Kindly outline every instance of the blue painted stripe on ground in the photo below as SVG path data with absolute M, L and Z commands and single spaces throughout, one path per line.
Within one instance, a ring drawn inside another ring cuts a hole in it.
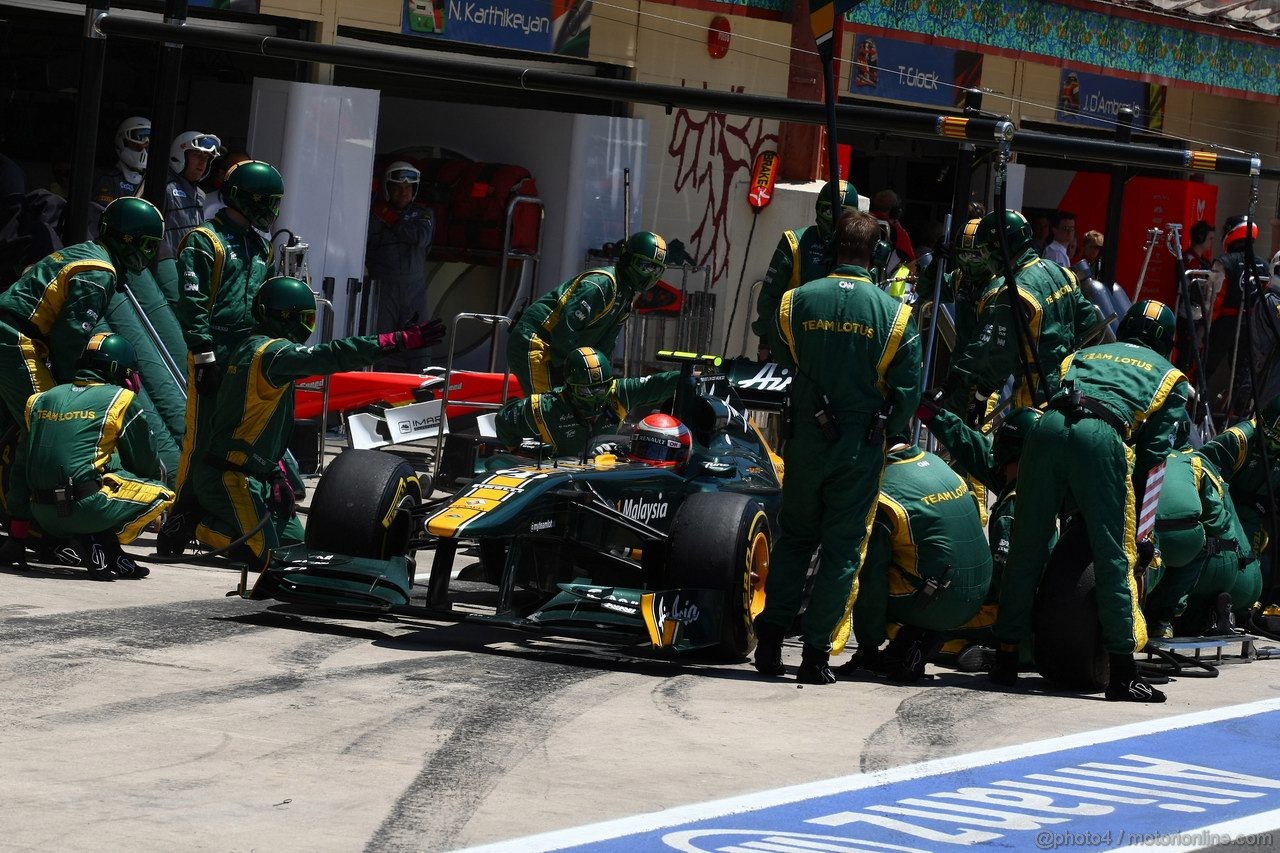
M 601 851 L 676 850 L 688 853 L 837 853 L 942 850 L 978 844 L 999 849 L 1101 850 L 1129 847 L 1193 850 L 1280 827 L 1280 743 L 1273 735 L 1280 723 L 1280 700 L 1270 700 L 929 762 L 872 774 L 861 774 L 530 837 L 475 849 L 489 853 L 554 850 Z M 1280 848 L 1274 838 L 1253 839 L 1255 850 Z

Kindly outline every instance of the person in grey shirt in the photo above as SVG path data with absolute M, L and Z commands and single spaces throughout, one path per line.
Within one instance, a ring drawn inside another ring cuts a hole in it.
M 381 195 L 371 209 L 365 265 L 370 279 L 378 281 L 375 331 L 380 333 L 397 331 L 415 318 L 427 316 L 426 299 L 427 294 L 426 259 L 433 235 L 434 223 L 429 210 L 415 202 L 421 179 L 421 172 L 409 162 L 395 161 L 389 165 L 383 176 Z M 395 352 L 378 363 L 378 369 L 417 372 L 431 362 L 427 350 Z

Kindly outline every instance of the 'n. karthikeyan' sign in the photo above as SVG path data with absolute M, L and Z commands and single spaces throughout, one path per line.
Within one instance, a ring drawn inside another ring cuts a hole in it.
M 425 36 L 466 43 L 583 57 L 588 53 L 592 5 L 590 0 L 406 0 L 401 30 L 408 34 Z

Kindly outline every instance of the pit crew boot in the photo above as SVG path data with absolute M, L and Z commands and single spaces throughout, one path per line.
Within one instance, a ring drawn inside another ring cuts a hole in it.
M 194 537 L 199 518 L 193 506 L 183 510 L 172 510 L 157 536 L 156 543 L 156 552 L 158 556 L 171 557 L 181 556 Z
M 11 535 L 0 548 L 0 565 L 10 567 L 17 571 L 29 571 L 26 552 L 26 539 L 16 539 Z
M 991 682 L 1003 686 L 1015 686 L 1018 680 L 1019 660 L 1019 653 L 1017 644 L 1001 643 L 997 649 L 995 657 L 995 662 L 988 674 L 988 678 Z
M 867 672 L 883 672 L 882 653 L 880 649 L 867 646 L 859 646 L 850 659 L 834 669 L 834 673 L 839 676 L 850 676 L 860 671 Z
M 147 577 L 150 572 L 148 568 L 138 563 L 130 556 L 123 551 L 114 535 L 107 532 L 98 537 L 107 556 L 107 564 L 115 573 L 117 577 L 139 579 Z
M 805 646 L 802 651 L 802 661 L 797 673 L 797 682 L 802 684 L 823 685 L 836 683 L 837 679 L 829 666 L 829 653 L 825 650 Z
M 757 646 L 755 651 L 754 666 L 759 673 L 769 676 L 781 676 L 785 674 L 785 668 L 781 659 L 784 630 L 780 627 L 758 621 L 754 624 L 757 637 Z
M 885 671 L 891 680 L 901 683 L 914 683 L 924 676 L 926 662 L 936 649 L 938 638 L 934 633 L 910 626 L 903 626 L 886 649 L 882 659 Z
M 1139 673 L 1131 654 L 1110 654 L 1110 679 L 1105 691 L 1105 698 L 1110 701 L 1122 701 L 1142 703 L 1162 703 L 1166 701 L 1166 694 L 1151 685 Z
M 79 553 L 81 565 L 85 566 L 91 579 L 105 582 L 114 581 L 117 576 L 115 570 L 109 563 L 107 551 L 100 542 L 91 537 L 73 539 L 72 547 Z
M 1235 633 L 1235 626 L 1230 593 L 1224 592 L 1217 597 L 1214 610 L 1212 614 L 1210 627 L 1204 632 L 1204 636 L 1227 636 Z

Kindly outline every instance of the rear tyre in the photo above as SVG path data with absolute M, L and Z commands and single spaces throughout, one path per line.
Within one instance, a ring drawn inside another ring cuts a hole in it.
M 682 504 L 671 526 L 668 577 L 671 586 L 720 590 L 723 594 L 719 643 L 708 651 L 714 657 L 741 661 L 749 656 L 757 642 L 752 620 L 764 608 L 764 583 L 767 576 L 772 536 L 767 516 L 758 502 L 744 495 L 722 492 L 705 492 L 692 495 Z
M 1034 656 L 1038 671 L 1047 679 L 1068 688 L 1092 691 L 1102 690 L 1109 680 L 1109 660 L 1102 643 L 1097 603 L 1094 568 L 1085 525 L 1077 520 L 1068 524 L 1054 550 L 1041 581 L 1034 608 Z
M 422 490 L 416 473 L 410 464 L 393 455 L 371 450 L 346 450 L 327 467 L 316 488 L 307 518 L 305 544 L 309 549 L 330 551 L 351 556 L 384 559 L 401 555 L 412 558 L 409 549 L 413 521 L 408 510 L 422 502 Z

